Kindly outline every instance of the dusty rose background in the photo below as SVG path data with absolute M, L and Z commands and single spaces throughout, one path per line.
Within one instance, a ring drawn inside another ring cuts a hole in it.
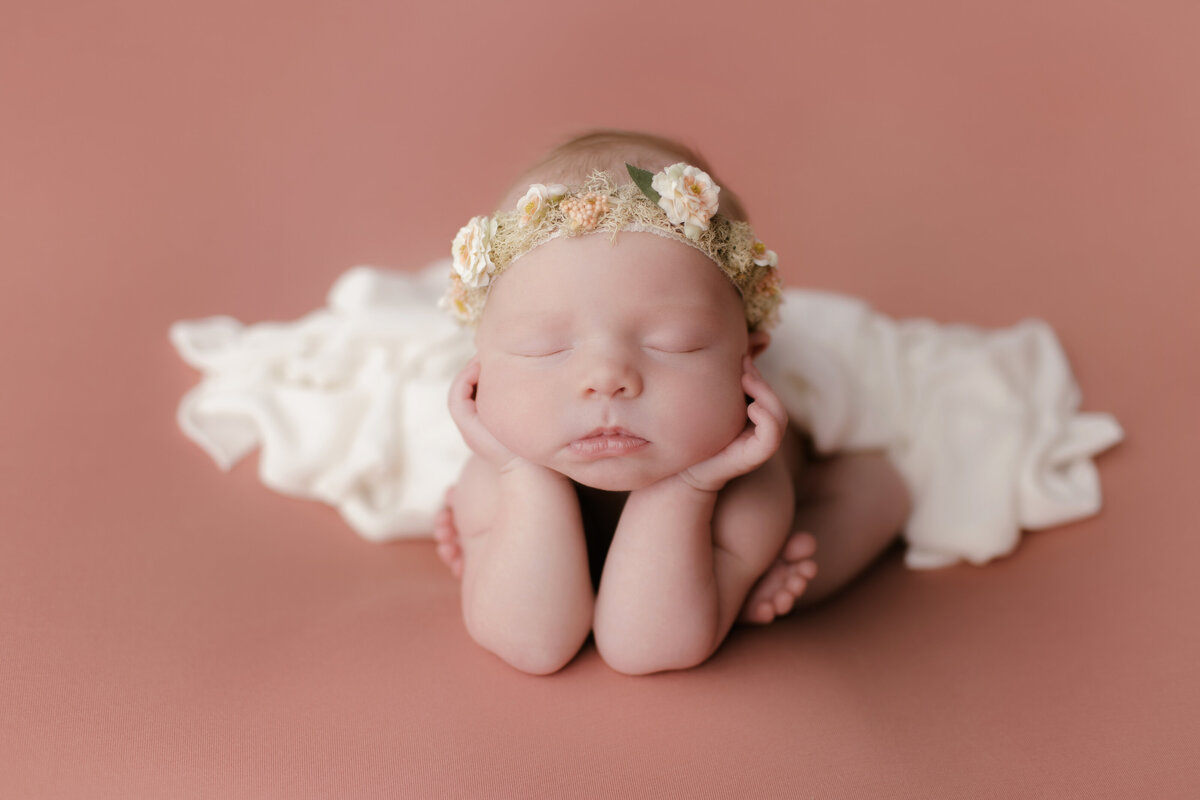
M 0 794 L 10 797 L 242 797 L 411 796 L 1188 797 L 1195 790 L 1200 733 L 1197 444 L 1200 157 L 1200 6 L 1174 2 L 892 2 L 691 4 L 519 2 L 473 6 L 382 2 L 9 3 L 0 15 Z M 472 645 L 459 623 L 455 586 L 424 542 L 381 547 L 358 540 L 329 508 L 279 497 L 258 485 L 252 459 L 225 476 L 173 426 L 174 405 L 197 377 L 176 358 L 165 336 L 170 321 L 225 312 L 246 321 L 293 318 L 319 305 L 334 276 L 358 262 L 413 269 L 442 254 L 465 217 L 486 212 L 521 164 L 566 132 L 596 124 L 653 129 L 699 145 L 741 195 L 792 281 L 864 295 L 887 312 L 999 326 L 1033 314 L 1052 321 L 1073 359 L 1089 409 L 1113 411 L 1128 427 L 1129 441 L 1101 459 L 1108 505 L 1100 518 L 1029 538 L 1016 556 L 988 568 L 911 574 L 892 555 L 838 602 L 760 632 L 739 632 L 705 668 L 638 681 L 610 673 L 591 650 L 550 680 L 518 675 Z

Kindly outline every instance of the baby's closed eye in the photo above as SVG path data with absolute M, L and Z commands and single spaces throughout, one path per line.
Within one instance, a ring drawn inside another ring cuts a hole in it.
M 676 354 L 685 354 L 698 352 L 707 348 L 711 343 L 708 338 L 695 332 L 677 331 L 664 331 L 647 336 L 643 341 L 642 346 L 646 349 L 658 352 Z
M 538 359 L 561 355 L 570 352 L 573 348 L 569 342 L 553 339 L 530 339 L 511 342 L 505 349 L 513 355 L 524 358 Z

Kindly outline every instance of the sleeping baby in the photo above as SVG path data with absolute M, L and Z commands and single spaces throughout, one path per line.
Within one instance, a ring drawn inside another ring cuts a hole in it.
M 735 623 L 763 624 L 828 597 L 851 581 L 902 534 L 909 568 L 930 569 L 965 561 L 979 565 L 1014 551 L 1024 530 L 1049 528 L 1097 513 L 1101 504 L 1099 474 L 1091 458 L 1123 438 L 1119 424 L 1107 413 L 1080 413 L 1081 393 L 1051 326 L 1034 319 L 996 330 L 889 318 L 858 299 L 821 291 L 780 287 L 775 254 L 756 236 L 735 196 L 699 156 L 673 141 L 643 134 L 601 131 L 570 140 L 524 171 L 493 216 L 473 218 L 454 239 L 447 290 L 445 261 L 410 273 L 357 266 L 337 279 L 326 307 L 293 322 L 245 326 L 225 316 L 174 324 L 171 335 L 182 356 L 206 375 L 179 405 L 181 428 L 227 468 L 261 443 L 260 474 L 273 489 L 334 504 L 350 526 L 372 541 L 434 533 L 439 554 L 459 578 L 465 627 L 476 641 L 516 668 L 539 675 L 559 670 L 593 637 L 600 656 L 617 671 L 640 674 L 691 667 L 713 655 Z
M 871 562 L 895 538 L 910 510 L 905 484 L 883 455 L 866 453 L 817 460 L 754 361 L 767 348 L 781 293 L 775 254 L 756 238 L 728 189 L 723 191 L 699 157 L 674 142 L 646 135 L 603 132 L 570 140 L 526 172 L 499 214 L 473 219 L 455 238 L 452 282 L 442 305 L 473 328 L 477 353 L 451 386 L 450 413 L 473 453 L 436 524 L 439 552 L 462 581 L 462 616 L 474 640 L 520 670 L 540 674 L 555 672 L 571 660 L 591 633 L 602 659 L 619 672 L 638 674 L 692 667 L 712 655 L 736 621 L 764 623 L 835 591 Z

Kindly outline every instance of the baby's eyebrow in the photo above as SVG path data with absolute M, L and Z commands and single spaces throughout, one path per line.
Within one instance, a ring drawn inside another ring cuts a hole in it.
M 523 312 L 514 320 L 509 320 L 509 327 L 534 328 L 543 328 L 558 327 L 570 320 L 570 315 L 558 310 L 532 311 Z
M 503 337 L 546 336 L 555 335 L 564 331 L 570 319 L 557 312 L 542 313 L 532 312 L 509 321 L 496 331 Z
M 720 321 L 721 315 L 708 304 L 699 303 L 691 304 L 686 303 L 660 306 L 654 309 L 654 319 L 659 322 L 673 322 L 715 324 Z

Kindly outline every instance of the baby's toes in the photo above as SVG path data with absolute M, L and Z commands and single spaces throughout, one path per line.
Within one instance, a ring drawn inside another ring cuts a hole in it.
M 767 624 L 773 621 L 775 617 L 775 609 L 773 603 L 764 601 L 755 605 L 744 618 L 746 621 L 758 624 Z
M 783 551 L 784 560 L 790 562 L 797 562 L 811 558 L 816 553 L 817 547 L 816 539 L 812 534 L 805 532 L 795 532 L 788 538 Z
M 456 532 L 453 523 L 453 519 L 449 509 L 443 509 L 436 514 L 433 520 L 433 538 L 439 542 L 444 542 L 453 541 L 456 537 Z
M 438 555 L 447 565 L 451 565 L 455 561 L 461 559 L 462 554 L 459 545 L 453 542 L 440 542 L 437 546 L 436 550 Z
M 776 616 L 782 616 L 791 612 L 796 599 L 795 595 L 785 589 L 782 589 L 775 594 L 773 601 L 773 609 Z
M 785 584 L 789 592 L 791 592 L 794 598 L 799 598 L 807 588 L 810 581 L 816 576 L 818 568 L 816 562 L 811 560 L 804 560 L 789 566 L 789 572 Z
M 439 557 L 449 568 L 452 574 L 456 577 L 461 577 L 464 563 L 462 552 L 460 547 L 454 543 L 446 542 L 437 545 L 437 553 Z

